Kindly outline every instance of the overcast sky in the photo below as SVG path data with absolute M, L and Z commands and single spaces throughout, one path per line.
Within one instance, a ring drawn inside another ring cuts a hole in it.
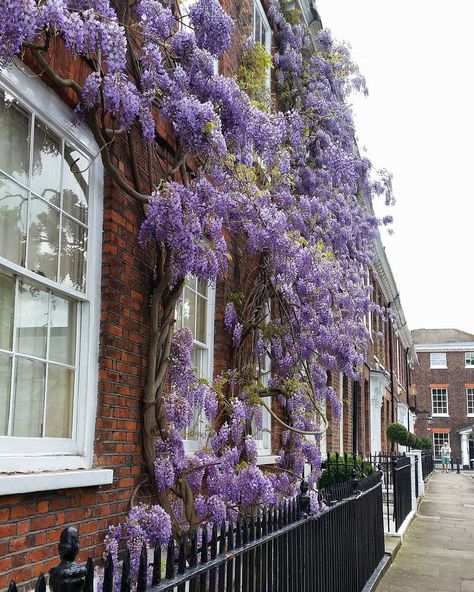
M 474 24 L 474 4 L 473 0 L 336 0 L 316 0 L 324 24 L 338 40 L 345 40 L 351 45 L 352 53 L 367 81 L 370 97 L 353 100 L 359 146 L 367 149 L 367 154 L 377 168 L 388 168 L 393 174 L 396 205 L 390 213 L 394 216 L 393 236 L 384 235 L 383 239 L 410 329 L 452 327 L 474 333 L 474 66 L 474 45 L 472 31 Z

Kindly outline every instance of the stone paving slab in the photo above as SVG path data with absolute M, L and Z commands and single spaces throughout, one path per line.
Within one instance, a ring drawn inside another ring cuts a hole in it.
M 428 483 L 427 489 L 418 509 L 418 514 L 405 535 L 403 544 L 394 561 L 382 578 L 377 588 L 377 592 L 474 592 L 474 480 L 471 472 L 458 475 L 454 472 L 446 474 L 435 471 Z

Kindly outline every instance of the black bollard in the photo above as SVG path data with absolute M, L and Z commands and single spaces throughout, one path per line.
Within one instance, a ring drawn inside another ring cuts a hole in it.
M 456 473 L 459 474 L 460 474 L 460 461 L 459 457 L 456 458 L 457 464 L 457 468 Z

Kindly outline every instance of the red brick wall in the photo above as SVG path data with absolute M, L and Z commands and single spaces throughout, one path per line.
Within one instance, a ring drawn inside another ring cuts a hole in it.
M 432 438 L 432 433 L 427 432 L 428 424 L 427 419 L 432 413 L 431 388 L 437 388 L 430 385 L 447 385 L 448 393 L 448 407 L 449 417 L 433 417 L 433 421 L 430 426 L 433 433 L 439 428 L 443 429 L 450 428 L 450 443 L 454 460 L 459 457 L 461 461 L 460 438 L 455 429 L 471 426 L 474 422 L 474 418 L 467 416 L 466 388 L 473 388 L 474 380 L 474 368 L 465 368 L 464 350 L 457 352 L 447 352 L 447 369 L 430 369 L 430 352 L 418 352 L 419 366 L 414 369 L 413 380 L 416 385 L 417 393 L 416 403 L 418 409 L 429 413 L 419 414 L 415 426 L 416 434 L 421 437 L 428 436 Z

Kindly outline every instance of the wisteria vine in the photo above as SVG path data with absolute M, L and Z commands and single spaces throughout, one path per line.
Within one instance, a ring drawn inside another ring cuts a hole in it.
M 217 0 L 195 0 L 186 16 L 167 0 L 139 0 L 120 15 L 110 0 L 4 0 L 0 17 L 0 65 L 5 68 L 20 54 L 60 87 L 76 93 L 77 111 L 92 129 L 105 166 L 120 189 L 147 205 L 139 240 L 144 249 L 153 244 L 156 260 L 150 311 L 150 345 L 144 401 L 143 441 L 145 461 L 155 481 L 157 506 L 135 506 L 124 524 L 110 531 L 107 546 L 117 557 L 119 540 L 124 539 L 132 553 L 132 567 L 136 564 L 142 541 L 166 543 L 168 536 L 190 535 L 210 523 L 219 523 L 296 493 L 305 464 L 311 466 L 310 486 L 318 480 L 321 463 L 319 440 L 328 425 L 324 410 L 328 405 L 337 417 L 341 403 L 327 381 L 328 373 L 338 370 L 353 379 L 365 357 L 368 334 L 363 318 L 374 309 L 365 277 L 377 222 L 366 206 L 376 194 L 392 201 L 389 175 L 376 176 L 369 161 L 358 153 L 351 112 L 344 99 L 353 91 L 366 88 L 345 47 L 335 43 L 323 29 L 316 44 L 297 18 L 287 19 L 283 5 L 271 0 L 269 11 L 276 49 L 273 58 L 276 90 L 268 107 L 260 110 L 232 77 L 216 73 L 215 60 L 223 57 L 239 31 Z M 188 275 L 221 285 L 231 276 L 235 286 L 225 312 L 225 324 L 232 337 L 232 366 L 211 383 L 199 380 L 192 366 L 192 333 L 174 329 L 175 308 Z M 137 171 L 133 148 L 129 151 L 135 183 L 131 184 L 113 163 L 114 144 L 125 135 L 130 140 L 139 130 L 149 162 L 149 191 Z M 258 467 L 255 430 L 260 429 L 264 407 L 283 428 L 278 463 L 270 472 Z M 51 65 L 50 54 L 63 48 L 72 56 L 81 56 L 90 70 L 82 80 L 63 79 Z M 185 455 L 182 433 L 191 425 L 196 408 L 206 416 L 208 428 L 201 450 L 191 456 Z M 157 121 L 165 120 L 175 133 L 175 151 L 170 160 L 159 149 Z M 240 245 L 248 263 L 248 272 L 236 277 L 232 246 Z M 271 379 L 262 380 L 263 360 L 271 359 Z

